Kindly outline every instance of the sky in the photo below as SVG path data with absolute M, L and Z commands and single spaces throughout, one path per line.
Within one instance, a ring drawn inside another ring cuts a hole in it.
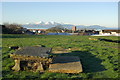
M 118 25 L 118 2 L 2 2 L 2 22 L 0 22 L 1 23 L 3 22 L 23 24 L 28 23 L 32 23 L 42 21 L 46 22 L 51 21 L 66 23 L 77 25 L 99 25 L 109 27 L 117 27 Z
M 27 1 L 32 2 L 50 2 L 48 1 L 53 2 L 89 2 L 87 1 L 92 2 L 118 2 L 120 0 L 0 0 L 3 2 L 29 2 Z

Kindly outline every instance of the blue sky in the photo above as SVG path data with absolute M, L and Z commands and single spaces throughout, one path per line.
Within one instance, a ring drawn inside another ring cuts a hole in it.
M 48 1 L 53 2 L 118 2 L 120 0 L 0 0 L 3 2 L 50 2 Z
M 3 2 L 2 5 L 2 11 L 3 15 L 2 16 L 3 22 L 16 23 L 22 24 L 27 23 L 43 21 L 48 22 L 46 21 L 51 21 L 67 23 L 78 25 L 99 25 L 109 27 L 117 27 L 118 25 L 118 2 Z

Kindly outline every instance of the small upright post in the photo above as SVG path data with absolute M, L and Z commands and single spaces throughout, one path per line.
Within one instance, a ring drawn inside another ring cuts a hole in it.
M 14 60 L 15 61 L 15 65 L 12 69 L 12 70 L 19 71 L 20 69 L 20 60 L 16 60 L 18 59 Z

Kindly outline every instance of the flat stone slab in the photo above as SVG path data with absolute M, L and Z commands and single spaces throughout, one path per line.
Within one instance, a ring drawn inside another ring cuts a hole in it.
M 59 57 L 55 57 L 53 58 L 53 62 L 54 63 L 50 64 L 48 72 L 49 70 L 49 72 L 53 72 L 66 73 L 79 73 L 83 71 L 82 68 L 82 67 L 79 57 L 75 56 L 57 56 Z
M 18 55 L 27 56 L 33 56 L 44 57 L 48 57 L 50 52 L 51 52 L 51 48 L 41 47 L 33 46 L 35 47 L 24 47 L 19 50 L 17 50 L 14 54 Z

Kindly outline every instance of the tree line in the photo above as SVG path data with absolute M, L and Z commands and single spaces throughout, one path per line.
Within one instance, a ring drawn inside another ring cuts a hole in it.
M 23 29 L 24 29 L 21 25 L 15 24 L 3 24 L 5 25 L 0 25 L 1 28 L 2 26 L 2 33 L 5 34 L 22 34 L 23 33 Z

